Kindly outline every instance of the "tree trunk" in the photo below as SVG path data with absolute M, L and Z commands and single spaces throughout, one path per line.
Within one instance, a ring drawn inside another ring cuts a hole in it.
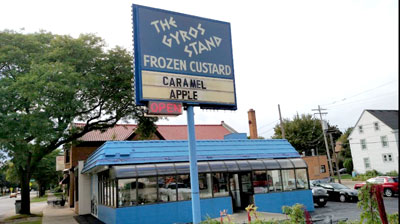
M 21 209 L 20 214 L 30 214 L 30 188 L 29 184 L 30 178 L 31 175 L 29 171 L 24 172 L 20 173 L 21 181 Z
M 45 184 L 40 182 L 38 182 L 39 193 L 39 197 L 43 197 L 45 194 Z

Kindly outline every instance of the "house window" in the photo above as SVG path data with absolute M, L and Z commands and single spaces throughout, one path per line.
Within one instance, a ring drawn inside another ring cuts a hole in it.
M 393 161 L 392 156 L 392 154 L 382 154 L 383 160 L 383 162 L 392 162 Z
M 359 125 L 358 127 L 360 135 L 361 134 L 363 133 L 363 126 Z
M 382 147 L 388 147 L 388 143 L 387 136 L 381 136 L 381 139 Z
M 320 173 L 326 173 L 326 166 L 325 165 L 321 165 L 320 169 Z
M 69 163 L 70 161 L 70 149 L 67 149 L 65 152 L 65 163 Z
M 374 129 L 375 131 L 379 131 L 379 123 L 378 122 L 374 122 Z
M 360 141 L 362 151 L 363 150 L 367 149 L 367 147 L 366 140 L 364 139 L 361 139 Z
M 364 165 L 366 169 L 369 169 L 370 167 L 370 162 L 369 158 L 365 158 L 363 159 L 364 161 Z

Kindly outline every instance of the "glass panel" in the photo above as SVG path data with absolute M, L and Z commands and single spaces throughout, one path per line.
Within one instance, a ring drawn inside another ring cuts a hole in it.
M 178 180 L 177 184 L 178 190 L 178 200 L 180 201 L 187 200 L 191 200 L 191 193 L 190 180 L 190 176 L 188 175 L 178 175 Z
M 208 164 L 208 162 L 198 162 L 198 172 L 201 173 L 211 172 L 210 168 Z
M 261 170 L 259 171 L 253 171 L 253 183 L 254 193 L 267 193 L 269 185 L 267 179 L 267 171 L 263 170 L 261 172 Z
M 118 180 L 118 206 L 121 207 L 131 206 L 136 204 L 136 178 L 132 179 L 122 179 Z
M 214 173 L 212 174 L 213 178 L 213 187 L 214 197 L 220 197 L 227 196 L 229 195 L 228 190 L 227 182 L 228 178 L 228 173 Z
M 262 160 L 264 163 L 267 169 L 271 170 L 276 169 L 280 169 L 280 167 L 276 160 L 270 159 L 266 159 Z
M 239 179 L 238 174 L 230 174 L 229 177 L 230 194 L 232 198 L 232 204 L 233 202 L 234 207 L 239 207 L 241 206 L 240 195 Z
M 294 170 L 281 170 L 282 174 L 283 183 L 283 187 L 284 191 L 290 191 L 296 189 L 295 184 L 295 175 Z
M 297 185 L 297 189 L 309 189 L 308 183 L 310 182 L 307 179 L 307 173 L 306 169 L 296 169 L 296 175 Z
M 223 161 L 210 161 L 209 163 L 211 170 L 211 171 L 216 172 L 227 171 L 227 167 L 226 169 L 225 165 Z
M 249 162 L 252 169 L 253 170 L 265 170 L 266 168 L 263 162 L 259 160 L 248 160 L 248 162 Z
M 251 169 L 250 165 L 247 160 L 238 160 L 237 162 L 241 171 L 250 171 Z
M 212 196 L 212 191 L 211 178 L 211 174 L 209 173 L 200 173 L 199 175 L 198 173 L 199 179 L 199 186 L 200 198 L 211 198 Z
M 297 168 L 307 168 L 307 165 L 303 159 L 299 158 L 294 158 L 296 159 L 290 159 L 294 165 L 296 169 Z
M 159 201 L 162 202 L 176 201 L 177 200 L 176 185 L 176 180 L 175 176 L 160 176 L 159 178 L 158 176 L 159 195 Z
M 237 161 L 225 161 L 225 164 L 229 172 L 234 171 L 239 171 L 239 168 L 236 162 Z
M 189 174 L 190 172 L 190 164 L 188 163 L 175 163 L 175 167 L 178 174 Z
M 176 171 L 173 163 L 167 163 L 163 164 L 156 164 L 156 168 L 157 168 L 158 175 L 163 175 L 170 174 L 168 175 L 175 174 L 176 174 Z
M 280 165 L 282 169 L 291 168 L 293 168 L 294 167 L 292 163 L 287 159 L 278 159 L 277 161 Z
M 155 177 L 150 177 L 146 178 L 139 178 L 137 184 L 138 182 L 138 204 L 141 205 L 155 203 L 157 200 L 157 178 Z
M 282 190 L 282 186 L 280 172 L 279 170 L 268 170 L 267 173 L 267 179 L 269 184 L 270 182 L 269 188 L 269 192 L 283 191 Z
M 156 173 L 156 168 L 154 164 L 147 164 L 143 165 L 137 165 L 136 167 L 138 174 L 138 176 L 154 176 L 158 173 Z
M 112 169 L 115 174 L 115 177 L 118 178 L 129 178 L 136 177 L 137 175 L 136 168 L 137 167 L 132 165 L 130 166 L 113 166 Z

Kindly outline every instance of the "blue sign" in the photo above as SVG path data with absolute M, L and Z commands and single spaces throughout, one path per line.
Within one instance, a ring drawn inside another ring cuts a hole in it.
M 141 6 L 133 4 L 134 45 L 136 101 L 137 105 L 144 105 L 149 101 L 170 101 L 181 102 L 185 104 L 198 105 L 203 108 L 226 109 L 236 110 L 236 100 L 230 24 L 229 23 L 158 9 Z

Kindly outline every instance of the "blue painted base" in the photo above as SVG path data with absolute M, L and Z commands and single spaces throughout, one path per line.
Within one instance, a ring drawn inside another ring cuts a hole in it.
M 108 224 L 126 224 L 130 223 L 147 224 L 151 224 L 155 223 L 159 224 L 184 223 L 192 222 L 192 209 L 191 201 L 182 201 L 180 202 L 175 202 L 138 206 L 126 207 L 117 209 L 99 205 L 98 208 L 99 219 Z M 230 197 L 222 197 L 220 198 L 200 199 L 201 216 L 202 220 L 206 220 L 207 217 L 216 218 L 220 216 L 220 211 L 227 209 L 228 214 L 232 214 L 232 203 Z
M 284 192 L 271 193 L 263 194 L 254 194 L 254 200 L 255 204 L 258 208 L 258 211 L 270 212 L 275 213 L 282 213 L 282 206 L 291 206 L 297 203 L 304 205 L 308 211 L 314 211 L 314 206 L 312 194 L 312 190 L 296 190 L 298 191 Z

